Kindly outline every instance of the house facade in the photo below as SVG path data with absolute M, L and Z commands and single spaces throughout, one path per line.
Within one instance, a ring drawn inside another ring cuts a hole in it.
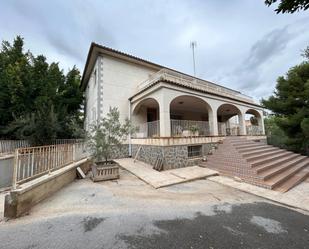
M 85 129 L 88 130 L 91 124 L 98 121 L 108 113 L 110 107 L 117 107 L 122 121 L 126 118 L 130 119 L 134 125 L 138 127 L 138 131 L 129 138 L 127 142 L 114 157 L 135 156 L 138 151 L 137 158 L 154 165 L 160 157 L 164 160 L 164 169 L 187 166 L 194 164 L 205 156 L 214 145 L 227 136 L 245 136 L 252 139 L 265 139 L 262 107 L 251 98 L 239 92 L 177 71 L 94 43 L 92 42 L 88 55 L 82 79 L 81 87 L 84 91 L 86 100 L 85 109 Z M 250 122 L 250 117 L 255 122 Z

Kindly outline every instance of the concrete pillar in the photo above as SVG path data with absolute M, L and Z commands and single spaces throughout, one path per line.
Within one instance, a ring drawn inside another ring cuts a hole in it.
M 160 130 L 160 137 L 170 137 L 171 135 L 171 130 L 170 111 L 170 102 L 168 97 L 164 95 L 166 94 L 162 90 L 160 95 L 159 102 L 159 106 Z
M 160 110 L 160 137 L 170 137 L 171 135 L 171 128 L 170 117 L 170 113 L 169 111 L 161 112 Z
M 247 135 L 246 128 L 245 116 L 245 112 L 242 112 L 242 113 L 238 115 L 239 119 L 240 131 L 240 135 Z
M 210 111 L 209 114 L 209 118 L 210 134 L 212 136 L 218 136 L 218 127 L 217 114 L 217 110 L 213 111 Z
M 264 122 L 263 111 L 261 111 L 260 113 L 259 111 L 260 117 L 258 117 L 258 123 L 259 127 L 261 130 L 261 135 L 265 135 L 265 129 Z

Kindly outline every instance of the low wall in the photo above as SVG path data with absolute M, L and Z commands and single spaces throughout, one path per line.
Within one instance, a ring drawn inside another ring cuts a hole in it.
M 13 169 L 13 163 L 14 159 L 13 155 L 8 155 L 10 156 L 6 156 L 0 157 L 0 189 L 3 188 L 7 188 L 11 186 L 12 185 Z
M 66 185 L 72 182 L 76 177 L 76 169 L 78 166 L 82 168 L 84 172 L 88 171 L 90 167 L 90 163 L 87 159 L 83 159 L 79 161 L 55 171 L 48 175 L 48 174 L 21 185 L 15 190 L 10 191 L 10 193 L 5 196 L 4 217 L 9 218 L 15 218 L 20 216 L 30 211 L 33 206 L 62 188 Z
M 138 160 L 145 162 L 149 164 L 154 165 L 158 157 L 159 156 L 164 158 L 164 170 L 186 167 L 196 165 L 201 161 L 203 156 L 207 156 L 211 148 L 217 143 L 208 143 L 204 144 L 199 144 L 197 145 L 202 145 L 202 153 L 201 157 L 195 158 L 188 158 L 188 145 L 166 146 L 141 145 L 132 145 L 132 155 L 134 158 L 136 154 L 139 147 L 142 146 L 142 148 L 139 153 L 137 157 Z

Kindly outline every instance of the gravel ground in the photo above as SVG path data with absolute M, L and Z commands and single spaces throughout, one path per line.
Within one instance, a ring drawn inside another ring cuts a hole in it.
M 206 180 L 201 180 L 156 190 L 141 181 L 126 171 L 121 171 L 121 180 L 115 181 L 92 183 L 89 179 L 77 180 L 54 195 L 33 208 L 29 214 L 18 219 L 0 223 L 0 248 L 6 249 L 15 248 L 27 249 L 34 248 L 105 248 L 253 248 L 308 248 L 309 242 L 309 217 L 307 213 L 297 211 L 276 205 L 261 198 Z

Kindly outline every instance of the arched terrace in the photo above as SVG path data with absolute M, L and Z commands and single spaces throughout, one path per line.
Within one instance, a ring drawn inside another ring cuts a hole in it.
M 241 129 L 240 124 L 241 124 L 240 120 L 243 118 L 241 112 L 237 106 L 230 104 L 222 104 L 217 110 L 218 129 L 218 133 L 219 135 L 228 136 L 232 136 L 230 135 L 236 136 L 241 135 Z
M 209 122 L 212 117 L 212 110 L 210 106 L 207 102 L 200 98 L 193 96 L 183 95 L 175 98 L 171 101 L 170 106 L 171 132 L 171 136 L 210 136 L 210 124 Z
M 245 114 L 246 132 L 247 135 L 262 135 L 263 133 L 263 120 L 261 114 L 256 110 L 252 109 L 248 109 Z
M 148 99 L 141 100 L 134 108 L 132 114 L 132 121 L 134 125 L 138 127 L 138 130 L 135 135 L 137 138 L 154 137 L 158 137 L 160 136 L 159 117 L 159 103 L 153 98 L 146 98 Z

